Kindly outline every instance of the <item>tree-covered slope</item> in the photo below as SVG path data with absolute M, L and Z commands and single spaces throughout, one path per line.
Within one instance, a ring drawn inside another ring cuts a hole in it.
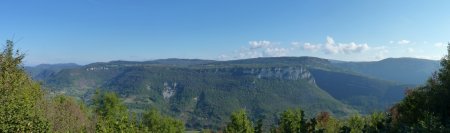
M 43 79 L 64 69 L 68 69 L 80 67 L 82 66 L 72 63 L 64 63 L 62 64 L 42 64 L 35 66 L 31 67 L 31 66 L 24 67 L 25 69 L 32 78 L 33 76 L 33 79 L 37 79 L 38 80 Z
M 406 84 L 415 84 L 417 85 L 424 84 L 431 74 L 436 71 L 440 68 L 438 61 L 421 59 L 411 58 L 390 58 L 379 61 L 367 62 L 338 62 L 332 63 L 339 67 L 345 68 L 365 75 L 381 79 L 393 81 Z
M 344 73 L 325 70 L 315 69 L 310 70 L 314 76 L 316 80 L 317 85 L 324 90 L 337 99 L 356 108 L 360 111 L 365 114 L 370 113 L 374 111 L 384 111 L 392 105 L 401 100 L 404 96 L 405 89 L 408 87 L 413 87 L 413 85 L 403 85 L 392 82 L 366 77 L 349 73 Z
M 155 107 L 168 114 L 181 118 L 187 122 L 188 128 L 218 128 L 223 126 L 223 122 L 231 112 L 241 108 L 248 109 L 252 118 L 262 117 L 272 118 L 285 109 L 293 107 L 301 107 L 312 116 L 323 111 L 330 112 L 337 116 L 347 116 L 356 112 L 367 113 L 374 111 L 384 111 L 388 106 L 402 98 L 405 86 L 388 81 L 365 76 L 359 73 L 333 63 L 327 60 L 313 57 L 276 57 L 271 58 L 261 58 L 227 61 L 194 60 L 180 59 L 168 59 L 142 62 L 122 61 L 116 61 L 104 63 L 95 63 L 80 67 L 62 70 L 42 80 L 43 84 L 53 93 L 63 93 L 76 96 L 89 102 L 95 89 L 99 88 L 118 93 L 132 110 L 140 112 L 149 107 Z
M 78 96 L 88 101 L 94 90 L 98 88 L 115 92 L 119 94 L 127 105 L 138 112 L 149 107 L 155 107 L 174 116 L 184 119 L 190 128 L 210 127 L 215 128 L 221 127 L 231 112 L 244 107 L 249 110 L 254 118 L 261 116 L 271 118 L 287 108 L 301 107 L 310 112 L 310 117 L 321 111 L 331 112 L 339 117 L 358 112 L 335 99 L 316 85 L 313 77 L 309 72 L 307 68 L 300 65 L 290 67 L 286 66 L 254 65 L 223 65 L 212 67 L 208 65 L 188 65 L 131 63 L 118 62 L 99 63 L 73 69 L 66 69 L 44 80 L 44 84 L 54 92 Z

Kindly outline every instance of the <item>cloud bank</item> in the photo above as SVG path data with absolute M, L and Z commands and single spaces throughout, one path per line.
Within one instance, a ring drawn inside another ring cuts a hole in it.
M 292 49 L 279 46 L 277 43 L 274 43 L 270 41 L 263 40 L 261 41 L 249 41 L 247 46 L 245 46 L 231 54 L 224 54 L 218 57 L 222 60 L 237 59 L 253 58 L 264 57 L 274 57 L 287 56 Z
M 433 59 L 439 59 L 434 57 L 441 57 L 437 54 L 429 54 L 429 51 L 446 48 L 446 43 L 439 42 L 434 44 L 434 49 L 427 49 L 429 45 L 427 41 L 423 41 L 423 45 L 419 45 L 415 42 L 405 39 L 397 41 L 387 41 L 386 44 L 398 44 L 396 45 L 387 45 L 379 44 L 370 46 L 368 43 L 352 42 L 342 42 L 336 41 L 332 36 L 327 36 L 323 43 L 295 42 L 290 42 L 290 46 L 288 43 L 284 45 L 280 42 L 274 42 L 266 40 L 250 41 L 244 46 L 236 50 L 232 53 L 220 55 L 218 60 L 227 60 L 240 59 L 264 57 L 298 56 L 313 56 L 322 58 L 326 58 L 342 60 L 351 60 L 353 61 L 358 60 L 362 61 L 377 60 L 383 59 L 387 57 L 418 57 L 421 55 L 432 55 Z M 426 56 L 421 56 L 422 58 Z
M 316 44 L 306 43 L 302 46 L 303 50 L 312 52 L 316 52 L 320 51 L 326 54 L 347 54 L 360 53 L 366 51 L 370 49 L 369 45 L 365 43 L 363 44 L 356 44 L 355 42 L 345 43 L 336 43 L 332 37 L 328 36 L 327 35 L 326 42 L 324 45 L 320 44 Z
M 412 42 L 408 40 L 401 40 L 396 43 L 403 45 L 408 44 L 409 44 Z

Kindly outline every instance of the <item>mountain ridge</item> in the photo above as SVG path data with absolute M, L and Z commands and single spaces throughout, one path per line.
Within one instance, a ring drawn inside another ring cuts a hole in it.
M 153 107 L 157 108 L 168 114 L 182 119 L 189 123 L 188 128 L 218 128 L 222 126 L 223 122 L 232 111 L 241 108 L 245 108 L 250 111 L 252 118 L 262 117 L 273 118 L 283 109 L 301 107 L 309 112 L 308 116 L 313 116 L 317 113 L 325 111 L 340 117 L 345 117 L 358 112 L 365 114 L 386 109 L 394 103 L 403 98 L 405 89 L 415 85 L 402 84 L 398 82 L 369 76 L 365 73 L 360 73 L 328 60 L 314 57 L 271 57 L 269 58 L 257 58 L 240 60 L 224 61 L 181 59 L 166 59 L 140 62 L 128 61 L 114 61 L 103 63 L 96 63 L 60 70 L 40 79 L 44 86 L 54 94 L 66 94 L 78 97 L 89 103 L 91 97 L 96 88 L 118 93 L 127 105 L 133 110 L 138 112 L 146 108 Z M 223 106 L 229 106 L 229 108 L 220 110 L 218 109 Z

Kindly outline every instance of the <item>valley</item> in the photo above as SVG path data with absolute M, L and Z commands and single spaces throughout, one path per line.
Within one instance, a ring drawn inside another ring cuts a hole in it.
M 74 96 L 90 104 L 94 91 L 100 89 L 117 93 L 131 110 L 135 112 L 141 112 L 149 108 L 156 108 L 164 113 L 180 119 L 186 122 L 186 127 L 190 129 L 200 129 L 205 128 L 214 129 L 221 128 L 232 112 L 241 108 L 248 110 L 252 119 L 264 117 L 271 121 L 281 112 L 289 108 L 301 107 L 307 112 L 307 116 L 312 117 L 321 112 L 328 112 L 337 117 L 347 117 L 354 114 L 368 114 L 380 111 L 385 111 L 403 98 L 406 89 L 416 87 L 418 82 L 427 78 L 419 77 L 425 73 L 431 73 L 439 68 L 438 61 L 424 61 L 420 59 L 387 59 L 392 63 L 384 63 L 385 60 L 374 62 L 364 62 L 372 64 L 383 63 L 385 67 L 375 67 L 355 62 L 341 62 L 337 63 L 324 59 L 312 57 L 272 57 L 225 61 L 178 59 L 167 59 L 141 62 L 127 61 L 114 61 L 103 63 L 94 63 L 82 66 L 72 65 L 68 68 L 64 65 L 48 67 L 37 69 L 41 66 L 26 68 L 33 77 L 41 82 L 46 89 L 54 95 L 62 94 Z M 406 78 L 415 78 L 414 82 L 401 82 L 401 80 L 393 80 L 392 76 L 381 77 L 373 74 L 382 71 L 388 71 L 391 75 L 402 75 Z M 398 68 L 399 63 L 410 69 L 422 70 L 414 73 L 406 73 L 402 71 L 396 71 L 396 74 L 392 73 L 392 69 Z M 412 65 L 407 63 L 423 64 L 421 65 Z M 423 69 L 422 65 L 431 66 Z

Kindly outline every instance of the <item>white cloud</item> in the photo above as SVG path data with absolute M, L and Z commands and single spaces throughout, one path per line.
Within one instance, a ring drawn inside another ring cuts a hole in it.
M 390 44 L 396 43 L 393 41 L 389 41 Z
M 230 58 L 228 55 L 224 54 L 223 54 L 219 56 L 218 59 L 219 60 L 226 60 Z
M 274 57 L 285 56 L 289 54 L 288 53 L 295 49 L 291 48 L 285 48 L 281 47 L 276 44 L 269 41 L 268 41 L 262 40 L 264 41 L 249 41 L 248 46 L 242 48 L 238 50 L 233 54 L 229 54 L 229 55 L 224 54 L 219 56 L 219 59 L 223 60 L 234 59 L 256 58 L 261 57 Z M 295 44 L 291 45 L 294 46 L 294 45 Z
M 313 45 L 309 43 L 305 43 L 302 48 L 302 49 L 307 51 L 316 52 L 320 50 L 321 49 L 321 45 Z
M 358 53 L 368 50 L 370 47 L 369 48 L 368 44 L 357 44 L 353 42 L 349 44 L 339 44 L 339 45 L 344 53 L 348 54 L 349 53 Z
M 336 43 L 332 37 L 328 36 L 327 36 L 325 45 L 322 46 L 321 44 L 315 44 L 305 43 L 302 48 L 303 50 L 308 51 L 314 52 L 321 51 L 326 54 L 345 54 L 360 53 L 362 52 L 370 49 L 369 45 L 365 43 L 363 44 L 356 44 L 355 42 L 347 43 L 340 43 L 336 44 Z
M 301 46 L 300 42 L 291 42 L 291 44 L 293 47 L 297 47 L 297 48 Z
M 255 51 L 242 51 L 238 53 L 238 57 L 232 57 L 235 58 L 240 59 L 249 58 L 253 58 L 262 57 L 263 55 L 262 53 Z
M 340 49 L 339 47 L 335 45 L 334 39 L 328 36 L 327 37 L 325 47 L 325 53 L 330 54 L 335 54 L 339 53 L 339 49 Z
M 417 55 L 419 56 L 414 56 L 414 58 L 418 58 L 432 60 L 439 60 L 443 57 L 437 56 L 433 56 L 421 55 Z
M 385 55 L 390 52 L 389 51 L 389 50 L 385 47 L 387 46 L 379 46 L 381 47 L 376 47 L 372 49 L 377 51 L 375 55 L 375 58 L 376 60 L 385 59 Z
M 275 57 L 286 56 L 288 54 L 289 50 L 285 48 L 280 48 L 275 47 L 271 48 L 266 48 L 264 52 L 264 57 Z
M 264 41 L 251 41 L 249 42 L 250 48 L 251 49 L 256 49 L 269 47 L 273 44 L 269 41 L 268 41 L 262 40 Z
M 283 46 L 281 43 L 272 43 L 274 42 L 264 40 L 260 41 L 249 41 L 247 46 L 245 46 L 237 50 L 233 53 L 221 55 L 218 58 L 222 60 L 237 59 L 253 58 L 264 57 L 274 57 L 296 55 L 306 55 L 317 54 L 319 52 L 322 54 L 329 54 L 333 55 L 342 54 L 338 55 L 347 58 L 358 58 L 350 55 L 353 54 L 357 54 L 361 56 L 365 56 L 370 58 L 374 58 L 379 59 L 384 58 L 389 51 L 387 50 L 386 46 L 380 47 L 376 47 L 372 48 L 366 43 L 359 43 L 353 42 L 347 43 L 343 43 L 335 41 L 332 37 L 328 36 L 327 35 L 325 44 L 302 43 L 298 42 L 292 42 L 288 45 Z M 312 53 L 293 53 L 294 51 L 299 52 L 298 50 L 307 51 Z M 364 57 L 357 57 L 362 58 Z M 314 55 L 312 56 L 318 56 Z
M 360 53 L 369 49 L 371 48 L 366 44 L 357 44 L 353 42 L 352 42 L 348 44 L 343 43 L 335 44 L 335 42 L 333 38 L 328 36 L 327 39 L 327 41 L 325 45 L 325 49 L 324 50 L 326 54 L 347 54 L 356 53 Z
M 403 45 L 406 44 L 410 44 L 412 42 L 408 40 L 401 40 L 396 43 L 401 44 Z
M 327 44 L 335 44 L 335 42 L 333 38 L 329 36 L 327 36 L 326 40 Z

